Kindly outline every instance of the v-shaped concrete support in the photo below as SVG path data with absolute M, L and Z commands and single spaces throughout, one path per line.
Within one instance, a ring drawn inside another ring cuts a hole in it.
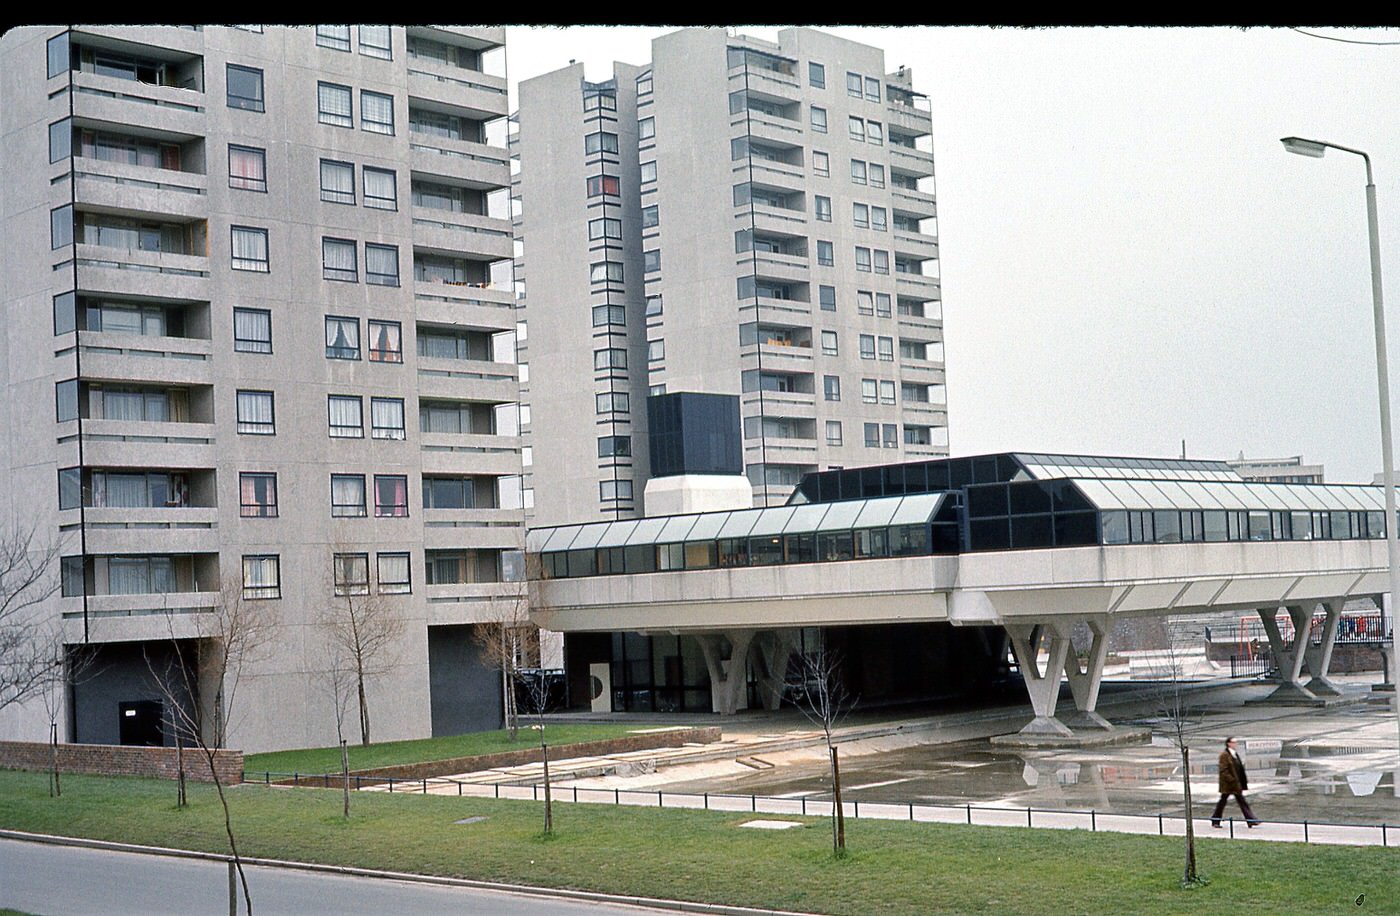
M 710 677 L 713 711 L 718 714 L 733 715 L 741 708 L 747 708 L 744 693 L 747 683 L 747 661 L 755 631 L 750 629 L 728 631 L 723 634 L 703 634 L 697 637 L 701 647 Z
M 1112 724 L 1097 713 L 1096 708 L 1108 646 L 1107 629 L 1105 622 L 1087 619 L 1086 623 L 1092 634 L 1092 642 L 1088 657 L 1082 667 L 1076 654 L 1071 650 L 1066 653 L 1065 671 L 1077 710 L 1076 714 L 1068 724 L 1073 729 L 1091 728 L 1108 730 L 1113 728 Z M 1057 624 L 1056 628 L 1068 639 L 1069 624 Z
M 779 708 L 786 679 L 789 661 L 797 646 L 799 631 L 793 627 L 778 630 L 761 632 L 756 638 L 756 645 L 763 663 L 763 671 L 759 679 L 759 695 L 765 709 L 774 710 Z
M 1271 652 L 1280 677 L 1280 685 L 1268 696 L 1267 701 L 1281 703 L 1314 702 L 1318 698 L 1301 683 L 1301 670 L 1305 660 L 1304 648 L 1310 642 L 1311 606 L 1291 605 L 1285 608 L 1293 624 L 1294 640 L 1286 646 L 1279 629 L 1276 618 L 1278 607 L 1261 608 L 1258 612 L 1269 642 Z
M 1323 604 L 1326 612 L 1320 640 L 1318 646 L 1313 646 L 1310 638 L 1304 644 L 1305 666 L 1312 677 L 1305 686 L 1312 694 L 1319 696 L 1340 696 L 1342 691 L 1329 679 L 1330 663 L 1338 631 L 1343 599 L 1331 599 Z
M 1053 628 L 1019 624 L 1005 626 L 1034 711 L 1034 719 L 1019 732 L 1023 735 L 1051 735 L 1070 736 L 1071 730 L 1054 717 L 1058 698 L 1061 672 L 1065 670 L 1065 660 L 1070 644 L 1070 639 L 1055 632 Z M 1042 635 L 1049 635 L 1049 658 L 1044 673 L 1038 667 L 1038 656 Z

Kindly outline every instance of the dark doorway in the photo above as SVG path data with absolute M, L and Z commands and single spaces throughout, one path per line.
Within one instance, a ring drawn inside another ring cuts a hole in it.
M 158 700 L 119 702 L 120 723 L 119 728 L 120 744 L 126 746 L 164 746 L 163 717 L 163 703 Z

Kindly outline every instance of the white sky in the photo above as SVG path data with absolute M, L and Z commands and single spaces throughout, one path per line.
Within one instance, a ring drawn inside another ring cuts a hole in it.
M 1359 157 L 1333 152 L 1320 161 L 1287 154 L 1278 139 L 1293 134 L 1367 150 L 1376 168 L 1383 270 L 1391 320 L 1389 355 L 1400 387 L 1400 45 L 1364 46 L 1320 39 L 1281 29 L 835 28 L 828 31 L 885 49 L 888 69 L 907 64 L 932 107 L 952 454 L 1016 449 L 1157 456 L 1187 455 L 1206 458 L 1302 456 L 1325 465 L 1329 481 L 1369 481 L 1381 466 L 1363 167 Z M 669 28 L 605 27 L 509 27 L 508 72 L 512 83 L 582 60 L 590 80 L 607 79 L 613 59 L 639 64 L 649 59 L 649 40 Z M 1400 43 L 1400 30 L 1324 30 L 1330 36 Z M 742 32 L 772 40 L 776 28 L 741 28 Z

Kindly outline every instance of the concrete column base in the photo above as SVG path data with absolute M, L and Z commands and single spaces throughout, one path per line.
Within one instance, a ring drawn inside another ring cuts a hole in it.
M 1091 730 L 1113 730 L 1115 726 L 1095 711 L 1089 710 L 1081 710 L 1066 723 L 1075 732 Z
M 1315 676 L 1303 686 L 1309 692 L 1315 696 L 1321 697 L 1326 696 L 1341 696 L 1342 692 L 1333 681 L 1324 676 Z
M 1018 734 L 1024 736 L 1053 736 L 1069 737 L 1073 736 L 1073 732 L 1070 728 L 1053 716 L 1036 716 L 1031 722 L 1022 728 Z

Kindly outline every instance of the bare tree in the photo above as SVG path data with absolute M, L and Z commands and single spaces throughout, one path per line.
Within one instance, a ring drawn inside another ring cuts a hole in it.
M 40 695 L 49 725 L 50 757 L 50 774 L 49 785 L 51 797 L 61 797 L 61 781 L 59 761 L 59 714 L 63 709 L 68 688 L 83 681 L 94 673 L 93 668 L 97 660 L 94 648 L 85 645 L 65 646 L 61 633 L 57 628 L 50 628 L 42 641 L 45 656 L 49 661 Z
M 845 857 L 846 851 L 844 814 L 843 810 L 838 746 L 834 740 L 834 731 L 855 705 L 855 699 L 850 696 L 840 675 L 840 659 L 838 654 L 827 650 L 824 644 L 816 650 L 800 657 L 801 684 L 796 699 L 796 706 L 811 722 L 822 730 L 829 758 L 833 796 L 833 817 L 832 821 L 833 855 L 838 858 Z
M 492 621 L 478 624 L 473 628 L 473 637 L 484 664 L 500 673 L 504 724 L 513 742 L 518 736 L 519 716 L 515 685 L 519 681 L 521 669 L 538 665 L 540 644 L 539 629 L 530 621 L 528 592 L 524 589 L 498 597 L 492 602 L 500 612 Z
M 22 528 L 12 521 L 4 532 L 0 532 L 0 709 L 25 701 L 42 692 L 48 683 L 53 663 L 39 618 L 40 605 L 52 596 L 59 588 L 58 566 L 60 549 L 56 543 L 43 541 L 37 534 L 37 527 Z
M 1190 735 L 1201 718 L 1200 710 L 1190 704 L 1184 656 L 1177 644 L 1178 635 L 1168 625 L 1165 642 L 1166 678 L 1158 699 L 1158 710 L 1166 736 L 1177 750 L 1181 761 L 1185 831 L 1184 835 L 1185 855 L 1182 883 L 1184 887 L 1204 884 L 1208 881 L 1198 873 L 1194 831 L 1193 806 L 1190 778 Z
M 332 698 L 336 724 L 337 738 L 341 751 L 341 768 L 343 799 L 343 817 L 348 820 L 350 816 L 350 793 L 348 747 L 345 735 L 345 725 L 348 714 L 350 699 L 355 690 L 356 677 L 354 671 L 340 663 L 335 645 L 330 643 L 328 653 L 330 657 L 326 666 L 327 688 Z
M 370 721 L 366 690 L 366 681 L 391 669 L 397 659 L 395 649 L 406 628 L 406 622 L 398 604 L 382 593 L 371 593 L 367 554 L 340 550 L 337 546 L 332 563 L 332 596 L 321 621 L 333 651 L 333 667 L 352 671 L 358 708 L 361 744 L 368 747 L 370 740 Z
M 549 749 L 546 738 L 545 715 L 549 703 L 548 682 L 541 672 L 531 672 L 518 667 L 515 671 L 516 683 L 520 684 L 526 693 L 528 704 L 535 720 L 534 725 L 538 735 L 541 752 L 543 787 L 544 791 L 543 834 L 548 836 L 553 834 L 552 801 L 552 787 L 549 766 Z M 534 635 L 538 639 L 538 629 Z
M 260 601 L 247 599 L 241 578 L 226 577 L 213 607 L 206 612 L 179 618 L 193 627 L 193 638 L 178 638 L 175 615 L 167 615 L 172 659 L 163 667 L 146 654 L 147 667 L 168 708 L 177 749 L 188 742 L 199 750 L 208 768 L 224 814 L 224 825 L 232 859 L 242 888 L 246 913 L 252 916 L 251 896 L 233 828 L 227 795 L 217 765 L 217 751 L 226 747 L 228 730 L 235 711 L 238 688 L 247 669 L 261 658 L 274 633 L 272 615 Z M 213 697 L 200 697 L 200 681 L 215 688 Z

